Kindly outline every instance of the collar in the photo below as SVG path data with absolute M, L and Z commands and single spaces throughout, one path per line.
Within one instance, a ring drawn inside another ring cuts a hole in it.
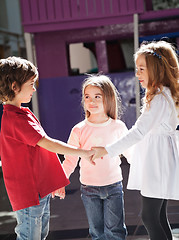
M 102 123 L 93 123 L 89 122 L 87 118 L 86 117 L 85 122 L 86 124 L 90 126 L 97 127 L 101 127 L 106 126 L 111 123 L 112 119 L 110 117 L 106 122 Z

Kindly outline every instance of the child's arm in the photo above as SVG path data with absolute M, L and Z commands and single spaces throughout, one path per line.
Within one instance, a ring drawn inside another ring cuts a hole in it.
M 128 132 L 127 134 L 111 144 L 106 145 L 105 148 L 100 147 L 98 148 L 92 148 L 96 151 L 95 152 L 94 156 L 92 157 L 92 161 L 103 156 L 108 153 L 111 157 L 112 157 L 116 156 L 122 153 L 130 147 L 132 146 L 143 139 L 146 134 L 150 131 L 156 127 L 154 126 L 161 124 L 163 120 L 164 117 L 166 117 L 166 109 L 168 109 L 168 103 L 167 101 L 162 94 L 159 94 L 154 97 L 151 102 L 150 107 L 149 109 L 144 108 L 143 112 L 137 120 L 135 124 Z
M 88 159 L 92 164 L 95 164 L 94 161 L 90 160 L 92 159 L 92 155 L 94 154 L 94 150 L 84 150 L 67 144 L 61 141 L 54 139 L 51 138 L 47 136 L 40 139 L 40 141 L 36 144 L 39 146 L 46 149 L 47 150 L 56 153 L 67 155 L 71 155 L 75 156 L 84 157 Z

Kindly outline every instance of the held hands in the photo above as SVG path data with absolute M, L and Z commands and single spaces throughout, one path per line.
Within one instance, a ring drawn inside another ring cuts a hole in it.
M 92 150 L 96 151 L 95 152 L 92 157 L 91 160 L 91 162 L 95 162 L 93 161 L 98 158 L 102 158 L 104 155 L 108 154 L 108 153 L 104 147 L 92 147 Z
M 53 192 L 52 193 L 52 198 L 54 198 L 56 196 L 60 197 L 60 199 L 64 199 L 65 197 L 65 187 L 61 187 L 63 188 L 58 189 Z
M 95 153 L 96 152 L 92 149 L 90 150 L 85 150 L 85 154 L 84 157 L 93 165 L 95 165 L 95 163 L 93 159 L 93 157 Z
M 108 153 L 104 147 L 92 147 L 92 149 L 90 150 L 85 150 L 84 149 L 85 153 L 84 157 L 93 165 L 97 164 L 95 163 L 95 159 L 100 158 L 102 159 L 103 156 L 107 154 L 108 154 Z

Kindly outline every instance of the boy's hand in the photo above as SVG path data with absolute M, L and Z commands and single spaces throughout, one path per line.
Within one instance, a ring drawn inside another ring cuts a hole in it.
M 60 197 L 60 199 L 64 199 L 65 197 L 65 187 L 63 187 L 53 192 L 52 193 L 52 198 L 54 198 L 56 196 Z
M 85 158 L 93 165 L 95 165 L 95 163 L 93 159 L 93 154 L 94 156 L 95 152 L 92 148 L 91 150 L 86 150 L 85 153 L 86 154 Z
M 104 155 L 108 154 L 108 153 L 104 147 L 92 147 L 92 150 L 96 151 L 95 152 L 93 156 L 92 157 L 91 161 L 95 162 L 93 161 L 98 158 L 102 158 Z

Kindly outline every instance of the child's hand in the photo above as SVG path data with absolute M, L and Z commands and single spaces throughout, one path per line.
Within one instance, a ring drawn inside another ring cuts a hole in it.
M 53 192 L 52 193 L 52 198 L 54 198 L 56 196 L 60 197 L 60 199 L 64 199 L 65 197 L 65 187 L 63 187 Z
M 92 148 L 91 150 L 87 150 L 86 153 L 86 154 L 85 158 L 93 165 L 95 165 L 95 163 L 93 159 L 93 154 L 94 156 L 95 152 Z
M 92 158 L 95 152 L 93 149 L 89 150 L 80 149 L 80 157 L 83 157 L 92 164 L 95 165 L 94 159 L 93 161 Z
M 92 147 L 92 150 L 96 151 L 95 152 L 93 156 L 92 157 L 91 161 L 95 162 L 93 161 L 98 158 L 102 158 L 104 155 L 108 154 L 108 153 L 104 147 Z

